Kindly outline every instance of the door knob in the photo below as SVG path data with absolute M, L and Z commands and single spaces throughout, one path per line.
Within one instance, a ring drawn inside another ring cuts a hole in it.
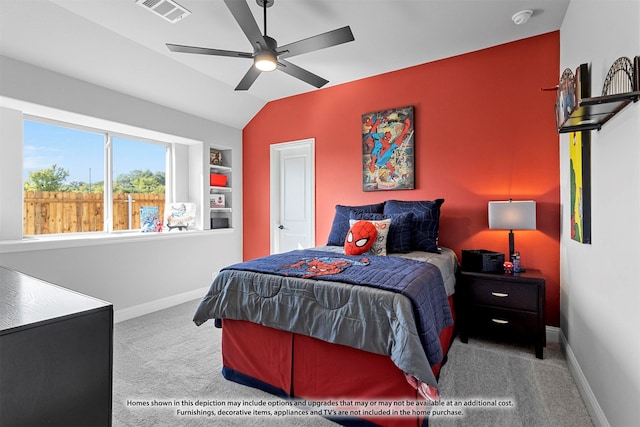
M 278 227 L 281 231 L 282 230 L 285 228 L 283 225 L 279 225 Z

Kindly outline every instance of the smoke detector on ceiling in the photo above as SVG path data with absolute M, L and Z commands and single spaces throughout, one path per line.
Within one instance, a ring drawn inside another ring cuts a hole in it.
M 520 25 L 526 23 L 530 18 L 532 16 L 533 12 L 532 10 L 522 10 L 512 15 L 512 20 L 516 25 Z
M 191 12 L 182 6 L 171 0 L 136 0 L 137 4 L 151 11 L 160 16 L 164 19 L 174 24 L 190 14 Z

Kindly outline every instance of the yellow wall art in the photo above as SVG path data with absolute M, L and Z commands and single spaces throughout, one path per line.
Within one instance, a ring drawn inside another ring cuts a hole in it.
M 570 132 L 570 179 L 571 201 L 571 238 L 576 241 L 583 243 L 591 243 L 591 206 L 590 183 L 590 131 Z

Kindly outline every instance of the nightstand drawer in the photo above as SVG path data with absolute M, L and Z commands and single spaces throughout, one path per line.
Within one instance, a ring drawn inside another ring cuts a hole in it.
M 473 304 L 480 304 L 521 310 L 534 311 L 538 310 L 538 286 L 522 283 L 510 283 L 497 281 L 493 280 L 475 279 L 469 290 Z
M 471 329 L 477 329 L 484 332 L 501 338 L 522 339 L 528 339 L 532 337 L 533 333 L 536 329 L 537 315 L 532 313 L 518 312 L 514 312 L 507 310 L 484 308 L 476 308 L 474 312 L 475 325 Z

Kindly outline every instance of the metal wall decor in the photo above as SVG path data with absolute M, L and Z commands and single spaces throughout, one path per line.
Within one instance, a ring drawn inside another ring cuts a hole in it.
M 640 91 L 640 56 L 636 56 L 634 59 L 634 71 L 635 69 L 634 78 L 634 91 Z
M 626 57 L 620 57 L 611 66 L 604 81 L 602 92 L 603 96 L 626 93 L 639 89 L 634 86 L 634 66 L 630 59 Z

